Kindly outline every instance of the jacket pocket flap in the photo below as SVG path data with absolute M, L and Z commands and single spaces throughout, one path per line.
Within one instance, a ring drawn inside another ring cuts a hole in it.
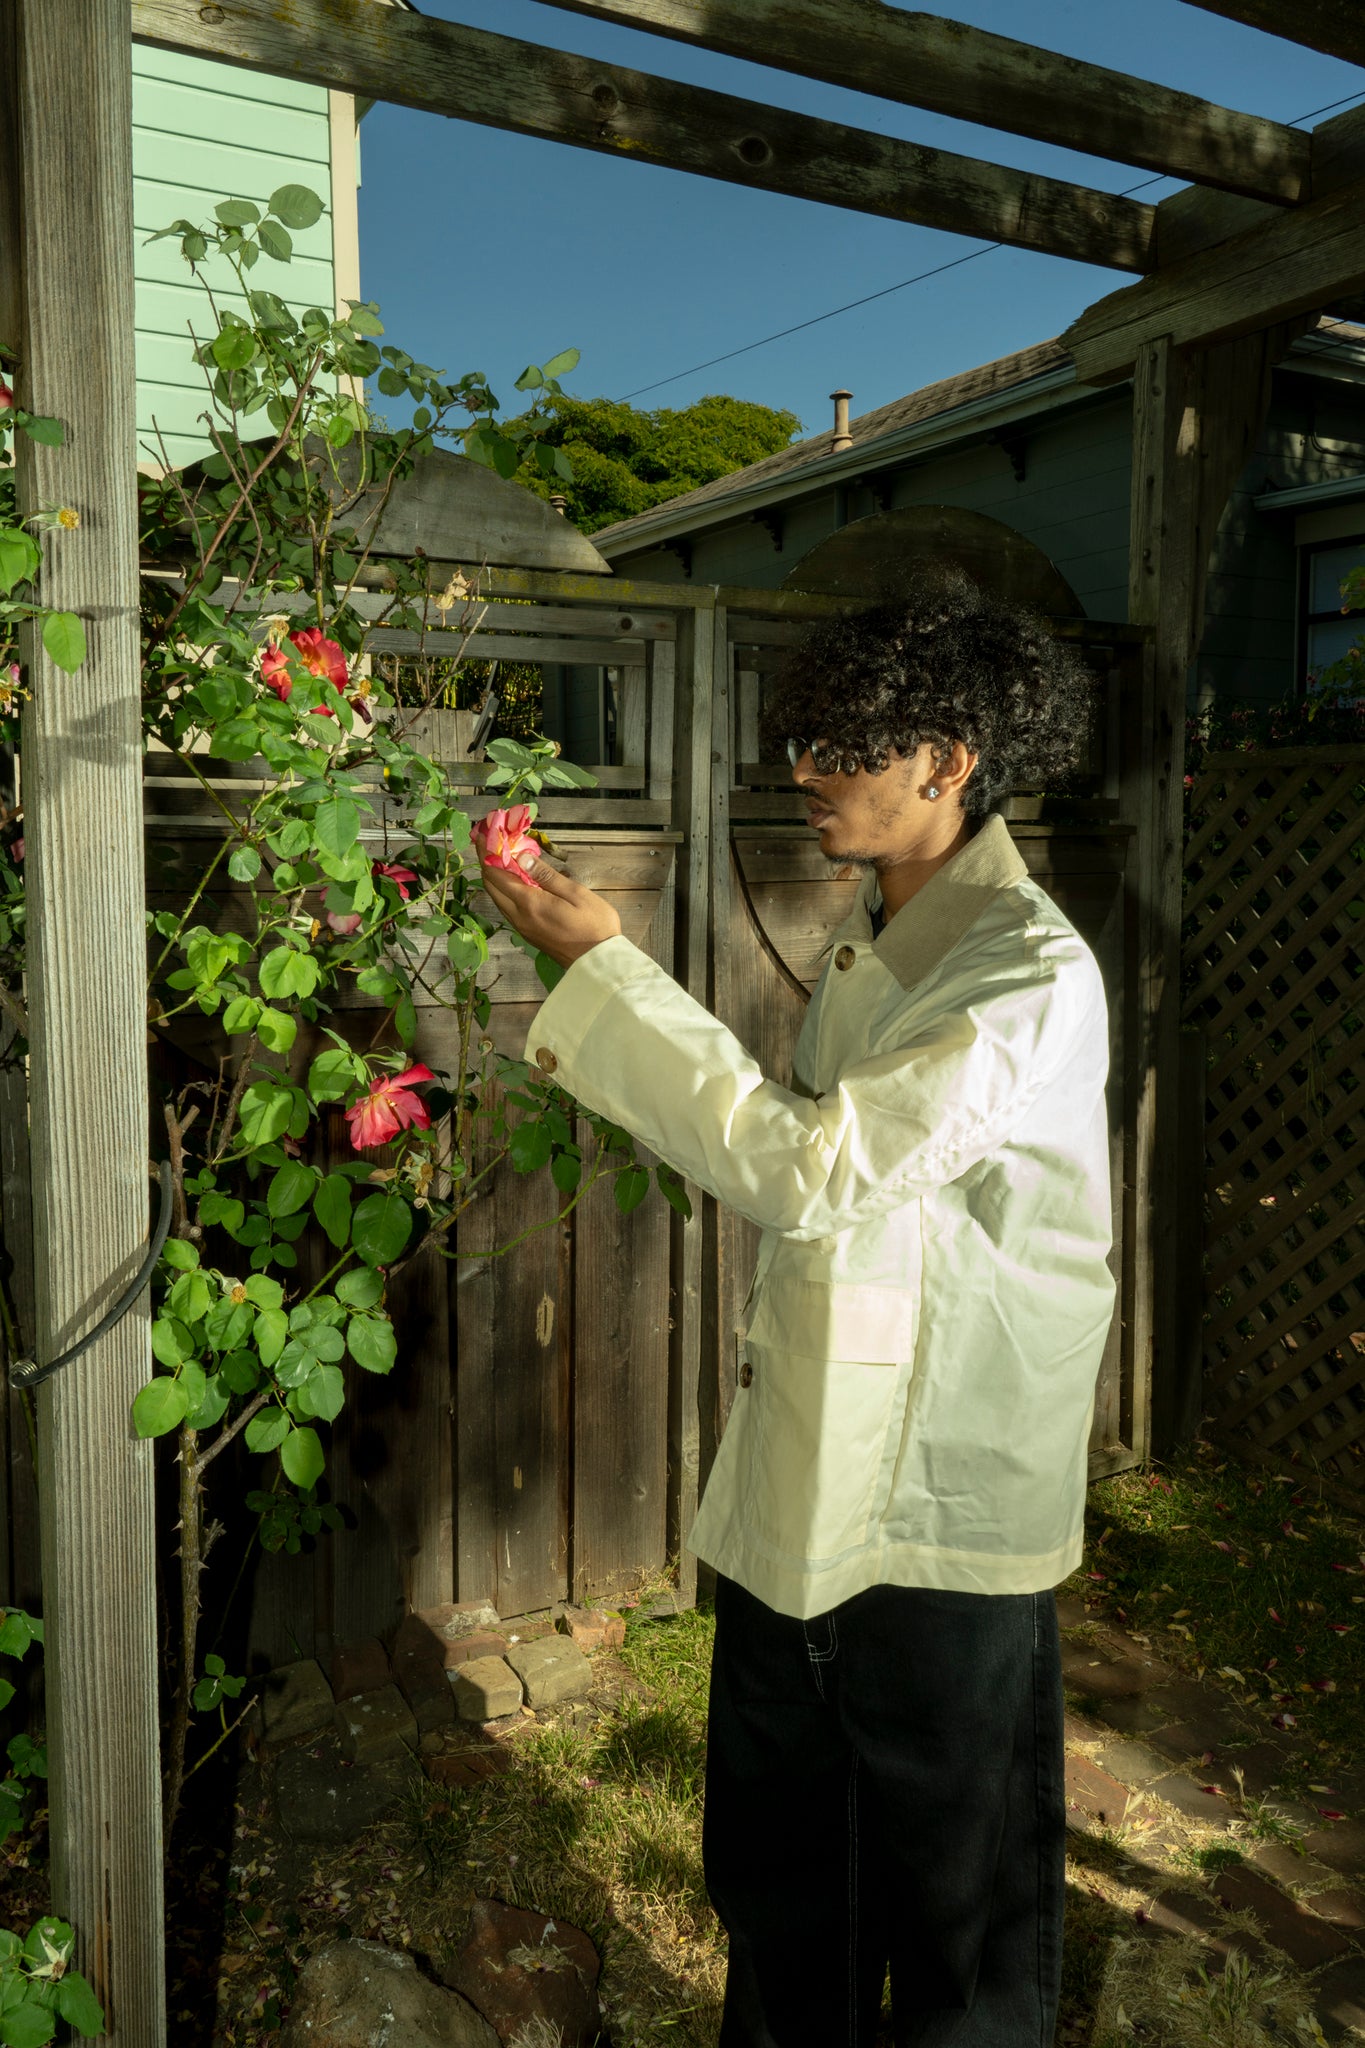
M 748 1341 L 754 1346 L 777 1352 L 821 1359 L 896 1365 L 913 1359 L 919 1304 L 910 1290 L 844 1283 L 826 1283 L 769 1274 L 761 1292 L 748 1330 Z

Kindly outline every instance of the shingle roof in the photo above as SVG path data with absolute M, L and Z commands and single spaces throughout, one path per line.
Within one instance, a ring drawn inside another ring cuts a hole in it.
M 1052 338 L 933 383 L 850 421 L 851 453 L 862 444 L 873 444 L 918 423 L 1069 366 L 1072 357 L 1059 339 Z M 832 425 L 747 467 L 593 533 L 595 546 L 638 531 L 643 542 L 654 524 L 667 518 L 671 525 L 692 509 L 705 513 L 734 495 L 783 480 L 830 455 Z M 1365 327 L 1323 316 L 1304 341 L 1365 343 Z
M 874 441 L 910 425 L 1066 365 L 1071 358 L 1058 339 L 1051 339 L 931 384 L 850 421 L 852 445 Z M 826 426 L 823 431 L 793 444 L 760 461 L 593 534 L 594 542 L 620 533 L 667 510 L 670 515 L 694 506 L 704 506 L 730 495 L 738 488 L 776 479 L 830 453 L 832 426 Z

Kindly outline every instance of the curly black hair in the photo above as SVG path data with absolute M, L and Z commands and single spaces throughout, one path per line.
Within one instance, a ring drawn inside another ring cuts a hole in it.
M 861 764 L 876 774 L 887 768 L 891 749 L 905 755 L 928 741 L 941 761 L 958 739 L 979 758 L 961 796 L 962 810 L 981 822 L 1013 788 L 1056 788 L 1086 756 L 1096 680 L 1079 657 L 1052 636 L 1042 618 L 980 587 L 960 569 L 944 565 L 919 572 L 895 599 L 820 622 L 808 630 L 773 677 L 762 711 L 764 752 L 775 759 L 791 735 L 825 743 L 848 773 Z

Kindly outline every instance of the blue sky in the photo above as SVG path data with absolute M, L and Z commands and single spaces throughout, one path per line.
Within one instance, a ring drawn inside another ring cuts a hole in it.
M 363 122 L 360 224 L 363 293 L 380 302 L 390 337 L 417 357 L 454 374 L 483 369 L 508 411 L 521 405 L 512 384 L 524 365 L 576 345 L 583 359 L 566 387 L 581 397 L 638 395 L 638 405 L 683 405 L 717 390 L 793 410 L 811 433 L 825 426 L 833 388 L 852 388 L 856 415 L 936 379 L 1057 333 L 1091 301 L 1128 281 L 1122 274 L 1024 251 L 1000 250 L 703 371 L 692 367 L 981 247 L 957 237 L 388 106 L 375 106 Z M 1365 71 L 1171 0 L 955 0 L 953 18 L 1188 90 L 1237 108 L 1287 121 L 1365 89 Z M 1113 190 L 1128 189 L 1151 174 L 801 79 L 561 12 L 536 0 L 419 0 L 423 12 L 825 117 Z M 1142 191 L 1151 200 L 1177 188 L 1166 180 Z

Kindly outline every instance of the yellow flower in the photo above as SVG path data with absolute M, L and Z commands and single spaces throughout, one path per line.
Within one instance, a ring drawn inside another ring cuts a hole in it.
M 66 506 L 57 507 L 55 516 L 56 524 L 68 530 L 74 530 L 80 527 L 81 522 L 79 513 L 76 509 Z

